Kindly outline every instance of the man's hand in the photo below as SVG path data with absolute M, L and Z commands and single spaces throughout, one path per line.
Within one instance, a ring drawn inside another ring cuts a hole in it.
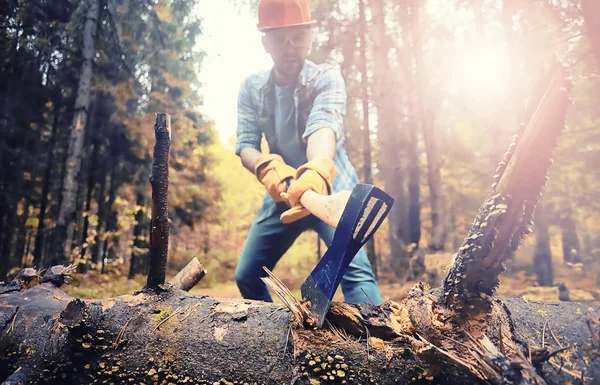
M 296 180 L 287 191 L 281 194 L 282 197 L 290 207 L 297 206 L 303 193 L 308 190 L 312 190 L 320 194 L 327 195 L 331 194 L 333 182 L 336 172 L 334 162 L 328 158 L 319 158 L 308 162 L 298 168 L 295 175 Z
M 292 183 L 286 194 L 281 197 L 292 207 L 281 214 L 280 219 L 283 223 L 289 223 L 302 218 L 310 214 L 310 212 L 300 204 L 299 200 L 303 193 L 309 189 L 324 195 L 330 195 L 332 191 L 333 182 L 336 172 L 333 160 L 335 155 L 336 141 L 334 130 L 324 127 L 312 133 L 307 139 L 307 148 L 306 153 L 308 162 L 297 169 L 296 178 Z
M 280 202 L 283 200 L 280 194 L 286 192 L 291 181 L 296 175 L 296 169 L 286 164 L 282 157 L 276 154 L 261 154 L 258 158 L 254 170 L 254 172 L 257 178 L 265 187 L 272 198 L 276 202 Z
M 296 173 L 296 179 L 291 185 L 287 191 L 281 193 L 281 197 L 291 208 L 283 213 L 280 217 L 283 223 L 289 223 L 299 219 L 310 214 L 300 203 L 300 199 L 304 192 L 311 190 L 323 195 L 330 195 L 332 191 L 333 182 L 336 172 L 333 160 L 329 158 L 316 158 L 299 167 Z

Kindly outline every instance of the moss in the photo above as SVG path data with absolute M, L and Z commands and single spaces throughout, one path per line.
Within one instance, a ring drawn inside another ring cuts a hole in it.
M 153 318 L 154 322 L 159 323 L 170 315 L 172 310 L 170 309 L 165 309 L 167 310 L 162 310 L 158 313 L 153 316 Z

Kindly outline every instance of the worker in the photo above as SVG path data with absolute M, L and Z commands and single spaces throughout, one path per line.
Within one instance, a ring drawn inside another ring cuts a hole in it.
M 311 29 L 315 21 L 311 15 L 308 0 L 259 0 L 257 29 L 263 34 L 262 43 L 273 62 L 273 68 L 246 76 L 239 89 L 237 135 L 235 151 L 245 168 L 254 174 L 267 190 L 251 226 L 235 271 L 236 284 L 244 298 L 272 302 L 267 286 L 260 278 L 266 276 L 263 266 L 271 270 L 302 232 L 313 229 L 327 245 L 331 244 L 335 229 L 308 212 L 299 202 L 301 195 L 308 190 L 329 195 L 341 190 L 351 190 L 360 182 L 345 150 L 343 121 L 346 111 L 346 97 L 345 82 L 338 68 L 328 64 L 316 64 L 307 58 L 312 39 Z M 381 304 L 381 298 L 371 264 L 363 247 L 349 265 L 340 283 L 344 299 L 347 303 L 368 303 Z M 264 134 L 270 152 L 262 152 L 260 143 Z

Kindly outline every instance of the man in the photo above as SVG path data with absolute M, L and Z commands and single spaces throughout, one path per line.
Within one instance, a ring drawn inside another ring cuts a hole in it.
M 342 190 L 351 190 L 359 182 L 357 174 L 350 162 L 344 147 L 343 117 L 346 112 L 346 96 L 344 79 L 338 69 L 326 64 L 318 65 L 306 59 L 311 42 L 311 25 L 315 23 L 310 14 L 308 0 L 260 0 L 258 6 L 258 30 L 264 33 L 262 44 L 274 63 L 273 69 L 248 76 L 241 85 L 238 98 L 238 120 L 236 152 L 245 168 L 254 174 L 267 190 L 254 222 L 251 227 L 235 272 L 235 279 L 243 298 L 272 302 L 271 294 L 260 278 L 266 276 L 263 265 L 272 271 L 277 262 L 303 231 L 314 229 L 327 245 L 331 244 L 335 229 L 308 213 L 299 202 L 302 193 L 310 189 L 322 194 L 329 194 Z M 361 249 L 349 266 L 340 284 L 346 303 L 381 303 L 381 298 L 373 272 L 365 251 Z M 261 135 L 266 138 L 270 153 L 261 153 Z

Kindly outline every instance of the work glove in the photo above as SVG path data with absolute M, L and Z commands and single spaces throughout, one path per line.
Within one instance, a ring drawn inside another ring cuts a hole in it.
M 282 157 L 277 154 L 261 154 L 255 166 L 255 174 L 258 180 L 264 185 L 272 199 L 276 202 L 280 202 L 283 200 L 280 194 L 286 191 L 289 184 L 296 174 L 296 169 L 286 164 Z
M 318 158 L 304 164 L 297 169 L 294 181 L 286 192 L 281 193 L 282 198 L 291 208 L 287 210 L 280 215 L 280 220 L 284 223 L 290 223 L 302 218 L 310 214 L 308 210 L 301 205 L 300 198 L 306 191 L 311 190 L 323 195 L 330 195 L 332 192 L 333 180 L 336 174 L 336 170 L 333 160 L 326 158 Z

